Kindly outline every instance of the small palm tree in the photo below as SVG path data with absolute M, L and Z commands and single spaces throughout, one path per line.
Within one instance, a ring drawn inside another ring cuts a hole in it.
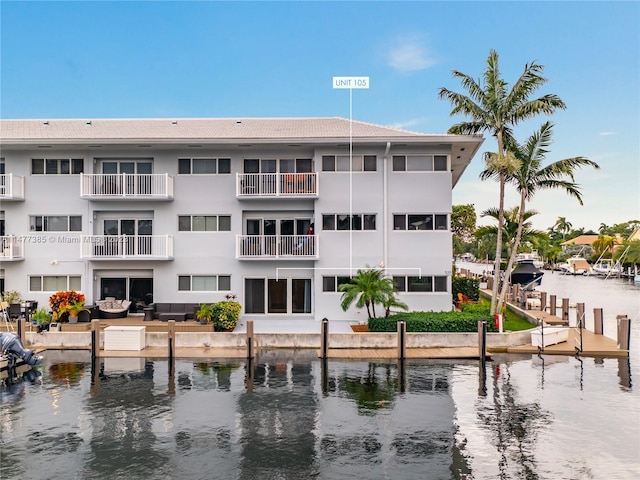
M 385 277 L 382 270 L 374 268 L 364 270 L 359 269 L 356 274 L 349 283 L 341 284 L 337 289 L 343 293 L 341 299 L 341 308 L 346 312 L 355 300 L 357 308 L 361 308 L 366 307 L 368 318 L 376 318 L 375 305 L 378 304 L 386 305 L 390 302 L 389 298 L 394 296 L 395 291 L 392 279 Z

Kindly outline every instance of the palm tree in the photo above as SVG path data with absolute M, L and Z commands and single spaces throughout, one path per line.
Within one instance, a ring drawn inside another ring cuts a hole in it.
M 593 242 L 592 247 L 594 250 L 595 255 L 601 256 L 603 253 L 608 252 L 612 255 L 613 248 L 616 244 L 616 238 L 612 236 L 607 235 L 599 234 L 597 239 Z
M 558 217 L 558 218 L 553 227 L 553 228 L 562 233 L 562 237 L 564 241 L 566 233 L 569 233 L 572 229 L 572 225 L 571 223 L 567 221 L 566 217 Z
M 574 174 L 576 169 L 587 166 L 599 169 L 598 164 L 584 157 L 575 157 L 559 160 L 546 166 L 542 166 L 552 140 L 553 126 L 552 122 L 546 122 L 522 145 L 510 144 L 509 148 L 513 150 L 513 154 L 519 160 L 520 168 L 515 173 L 507 177 L 507 181 L 513 184 L 520 196 L 519 216 L 517 220 L 518 227 L 514 239 L 506 271 L 505 278 L 510 277 L 517 252 L 520 244 L 523 226 L 525 221 L 525 209 L 526 203 L 531 201 L 539 190 L 550 189 L 560 189 L 569 195 L 577 199 L 580 205 L 583 205 L 582 197 L 579 187 L 574 181 Z M 500 295 L 497 308 L 500 312 L 505 300 L 508 286 L 504 281 Z
M 453 106 L 451 115 L 462 114 L 471 118 L 470 122 L 463 122 L 452 126 L 448 132 L 454 134 L 473 134 L 489 132 L 497 139 L 497 155 L 484 156 L 488 166 L 499 180 L 499 216 L 498 229 L 502 228 L 504 209 L 504 191 L 506 175 L 517 167 L 515 160 L 506 148 L 512 137 L 512 128 L 520 122 L 541 114 L 551 114 L 558 108 L 565 109 L 565 105 L 557 95 L 548 94 L 530 101 L 530 95 L 547 81 L 541 74 L 544 67 L 536 63 L 526 64 L 523 72 L 509 90 L 507 82 L 503 80 L 499 69 L 497 52 L 491 49 L 487 62 L 487 67 L 483 74 L 484 83 L 480 83 L 468 75 L 453 70 L 453 77 L 460 79 L 462 87 L 469 92 L 470 97 L 441 87 L 438 98 L 449 100 Z M 502 234 L 497 234 L 495 269 L 495 280 L 492 294 L 491 313 L 495 314 L 498 292 L 502 243 Z
M 507 245 L 507 255 L 511 257 L 513 244 L 509 242 L 509 238 L 513 238 L 517 235 L 518 226 L 519 210 L 517 206 L 504 212 L 503 225 L 502 231 L 503 243 Z M 526 221 L 539 213 L 534 210 L 524 212 L 524 222 L 521 236 L 524 241 L 534 241 L 540 236 L 545 234 L 543 232 L 533 229 L 531 222 Z M 493 239 L 497 237 L 499 228 L 496 225 L 482 226 L 477 229 L 475 234 L 477 239 L 489 238 Z M 494 218 L 498 223 L 499 219 L 499 212 L 497 208 L 489 208 L 481 213 L 481 217 L 489 217 Z
M 393 282 L 391 278 L 385 277 L 382 270 L 374 268 L 364 270 L 358 270 L 349 283 L 341 284 L 337 289 L 343 293 L 341 299 L 341 306 L 344 311 L 348 310 L 352 303 L 356 300 L 356 308 L 362 308 L 366 306 L 368 318 L 376 318 L 375 304 L 381 304 L 385 306 L 390 302 L 389 298 L 394 296 L 395 290 Z
M 604 223 L 601 223 L 598 229 L 598 232 L 603 235 L 607 233 L 609 230 L 611 228 Z

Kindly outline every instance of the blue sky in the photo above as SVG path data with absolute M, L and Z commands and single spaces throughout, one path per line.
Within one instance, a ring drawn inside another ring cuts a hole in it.
M 332 90 L 332 76 L 370 76 L 371 89 L 353 91 L 353 119 L 429 133 L 443 133 L 462 118 L 449 116 L 451 105 L 436 96 L 440 86 L 463 92 L 450 73 L 455 69 L 479 79 L 491 48 L 498 51 L 504 79 L 512 84 L 529 61 L 543 64 L 548 82 L 538 93 L 558 94 L 569 107 L 549 118 L 555 123 L 554 142 L 547 157 L 549 161 L 581 155 L 600 163 L 601 171 L 581 170 L 575 180 L 582 186 L 585 206 L 559 192 L 540 192 L 530 207 L 541 212 L 534 219 L 535 228 L 546 229 L 562 215 L 576 227 L 597 228 L 601 222 L 612 224 L 640 218 L 640 2 L 145 2 L 37 2 L 1 0 L 0 111 L 1 118 L 81 118 L 210 117 L 349 116 L 348 90 Z M 478 154 L 452 193 L 454 204 L 474 203 L 478 212 L 498 204 L 498 184 L 477 179 L 484 162 Z M 521 124 L 515 131 L 522 142 L 548 118 L 540 117 Z M 494 150 L 495 142 L 488 136 L 481 150 Z M 511 192 L 506 206 L 516 206 L 517 198 Z

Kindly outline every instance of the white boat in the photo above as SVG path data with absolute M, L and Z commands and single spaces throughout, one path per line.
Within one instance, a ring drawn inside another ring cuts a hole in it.
M 593 272 L 597 275 L 606 277 L 613 276 L 620 276 L 622 273 L 622 267 L 617 263 L 609 259 L 603 259 L 596 262 L 592 267 Z
M 521 252 L 517 254 L 515 258 L 515 262 L 528 261 L 532 261 L 534 266 L 539 269 L 543 268 L 544 262 L 540 259 L 538 254 L 536 250 L 531 251 L 533 252 Z
M 558 269 L 564 274 L 577 275 L 588 275 L 593 273 L 591 266 L 584 257 L 578 256 L 574 256 L 567 259 L 567 261 L 558 265 Z

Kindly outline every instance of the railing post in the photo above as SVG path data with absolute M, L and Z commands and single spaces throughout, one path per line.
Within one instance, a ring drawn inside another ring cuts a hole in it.
M 253 347 L 254 343 L 254 324 L 253 320 L 248 320 L 246 327 L 246 338 L 247 354 L 247 358 L 250 359 L 254 358 L 254 351 Z
M 404 320 L 400 320 L 397 322 L 398 344 L 398 359 L 402 361 L 406 358 L 406 323 Z
M 583 303 L 577 303 L 576 308 L 576 315 L 577 325 L 575 325 L 579 328 L 585 328 L 586 323 L 585 320 L 585 304 Z
M 569 299 L 567 298 L 563 298 L 562 301 L 562 320 L 568 324 L 569 322 Z
M 172 361 L 174 357 L 175 341 L 175 320 L 168 320 L 168 356 L 170 361 Z
M 326 359 L 328 355 L 328 349 L 329 339 L 328 335 L 329 327 L 329 322 L 327 318 L 323 318 L 321 325 L 321 358 Z
M 619 349 L 624 350 L 629 350 L 630 340 L 630 319 L 625 315 L 616 315 L 617 325 L 617 344 Z
M 602 335 L 603 333 L 603 309 L 601 308 L 594 308 L 594 333 L 598 335 Z

